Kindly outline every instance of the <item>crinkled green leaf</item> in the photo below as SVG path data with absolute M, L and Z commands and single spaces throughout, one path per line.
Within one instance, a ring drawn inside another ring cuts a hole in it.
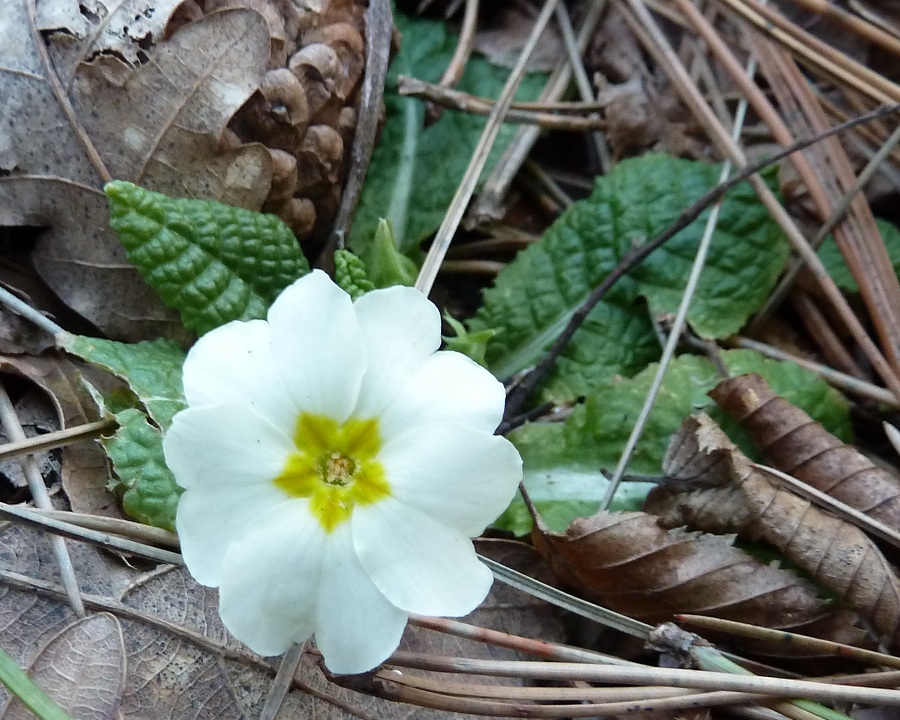
M 470 325 L 473 330 L 491 327 L 499 331 L 488 348 L 488 364 L 497 375 L 507 377 L 535 363 L 595 287 L 634 246 L 656 236 L 718 181 L 719 166 L 653 154 L 621 162 L 606 176 L 598 177 L 592 196 L 576 203 L 551 226 L 540 240 L 525 250 L 497 276 L 494 286 L 485 292 L 485 303 Z M 789 249 L 781 233 L 748 184 L 742 183 L 731 191 L 724 202 L 706 266 L 688 317 L 694 328 L 705 337 L 722 337 L 736 332 L 765 299 L 783 267 Z M 621 280 L 611 301 L 626 308 L 640 296 L 646 297 L 654 314 L 676 311 L 707 216 L 706 212 Z M 569 354 L 587 356 L 605 344 L 603 338 L 588 340 L 583 329 L 573 339 Z M 619 343 L 624 329 L 608 321 L 602 335 L 609 344 Z M 563 376 L 556 385 L 581 383 L 577 374 L 573 379 Z M 593 317 L 601 323 L 610 310 L 594 310 Z M 637 334 L 646 337 L 646 324 Z
M 369 250 L 379 219 L 385 217 L 391 222 L 401 251 L 411 253 L 416 251 L 419 243 L 437 229 L 462 177 L 485 123 L 485 118 L 446 109 L 438 121 L 426 127 L 423 101 L 397 95 L 397 77 L 402 74 L 437 83 L 450 61 L 458 40 L 448 32 L 445 23 L 411 18 L 396 12 L 395 23 L 402 36 L 401 50 L 391 65 L 385 89 L 386 124 L 371 161 L 350 237 L 350 247 L 369 262 Z M 496 98 L 504 85 L 509 71 L 494 66 L 478 56 L 467 61 L 465 73 L 457 88 L 478 96 Z M 525 77 L 517 97 L 521 99 L 534 99 L 545 83 L 545 75 L 532 74 Z M 505 147 L 514 132 L 514 127 L 506 126 L 500 132 L 488 163 L 489 168 Z
M 337 250 L 334 255 L 335 267 L 335 283 L 350 295 L 354 301 L 376 287 L 369 278 L 364 262 L 357 256 L 346 250 Z
M 71 353 L 100 366 L 126 382 L 146 409 L 150 416 L 160 429 L 164 430 L 168 428 L 175 413 L 186 407 L 182 381 L 182 368 L 185 357 L 184 351 L 172 342 L 162 339 L 131 344 L 70 334 L 65 336 L 59 341 L 60 347 Z
M 124 512 L 139 522 L 175 531 L 175 516 L 179 497 L 183 491 L 177 484 L 165 461 L 162 448 L 162 431 L 149 423 L 145 414 L 138 409 L 126 409 L 115 414 L 120 426 L 112 437 L 101 440 L 113 464 L 118 481 L 112 488 L 120 496 Z
M 856 293 L 859 289 L 833 237 L 829 236 L 824 242 L 818 251 L 819 256 L 830 276 L 839 287 L 847 292 Z M 900 229 L 891 223 L 876 218 L 876 223 L 896 274 L 900 277 Z
M 660 357 L 660 343 L 651 323 L 646 305 L 641 301 L 624 306 L 613 301 L 602 303 L 588 316 L 575 337 L 564 349 L 543 391 L 543 396 L 547 400 L 562 404 L 588 394 L 614 375 L 632 376 Z
M 277 217 L 209 201 L 170 198 L 123 181 L 114 181 L 105 186 L 110 208 L 110 223 L 121 239 L 129 258 L 166 303 L 179 310 L 187 327 L 201 334 L 231 320 L 262 318 L 280 291 L 310 269 L 290 228 Z
M 534 423 L 515 430 L 508 436 L 523 456 L 525 483 L 533 500 L 542 504 L 552 528 L 562 531 L 573 518 L 593 513 L 606 491 L 607 483 L 600 470 L 615 468 L 645 399 L 657 368 L 655 363 L 631 379 L 611 378 L 587 397 L 584 404 L 576 407 L 564 423 Z M 707 407 L 712 402 L 705 394 L 721 380 L 714 365 L 705 358 L 686 355 L 675 359 L 668 368 L 660 393 L 627 471 L 631 475 L 658 475 L 671 435 L 677 431 L 684 417 Z M 756 371 L 765 377 L 776 391 L 820 421 L 833 433 L 846 440 L 850 439 L 849 410 L 842 396 L 814 374 L 794 364 L 773 361 L 747 349 L 723 352 L 723 360 L 733 375 Z M 521 533 L 530 526 L 518 499 L 496 524 L 502 528 Z M 651 487 L 645 482 L 623 484 L 622 494 L 616 497 L 618 509 L 633 507 Z M 736 441 L 742 441 L 743 436 L 731 422 L 727 429 Z M 741 445 L 752 454 L 749 442 Z

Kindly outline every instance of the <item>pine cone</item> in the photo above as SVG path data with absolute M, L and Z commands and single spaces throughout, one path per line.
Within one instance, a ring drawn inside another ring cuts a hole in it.
M 273 183 L 262 210 L 280 215 L 301 241 L 315 242 L 327 236 L 338 208 L 349 166 L 350 149 L 356 126 L 359 94 L 365 63 L 365 13 L 369 0 L 189 0 L 181 6 L 169 27 L 225 8 L 248 7 L 259 11 L 270 25 L 271 55 L 268 71 L 259 88 L 233 118 L 222 144 L 227 147 L 256 142 L 268 147 L 273 160 Z

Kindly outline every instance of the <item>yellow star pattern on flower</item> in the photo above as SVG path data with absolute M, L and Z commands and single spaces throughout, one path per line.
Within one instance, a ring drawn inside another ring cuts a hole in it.
M 355 506 L 373 504 L 391 495 L 391 490 L 383 467 L 376 459 L 382 446 L 377 419 L 363 420 L 352 418 L 341 424 L 328 417 L 302 412 L 298 417 L 294 434 L 295 451 L 289 457 L 281 473 L 273 480 L 273 484 L 291 497 L 309 498 L 311 511 L 327 534 L 349 519 Z

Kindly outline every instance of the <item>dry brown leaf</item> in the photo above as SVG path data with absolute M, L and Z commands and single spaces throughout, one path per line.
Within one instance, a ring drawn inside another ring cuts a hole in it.
M 82 369 L 68 357 L 53 352 L 36 357 L 19 356 L 7 357 L 0 356 L 0 370 L 22 376 L 34 383 L 50 397 L 55 407 L 60 428 L 71 428 L 98 419 L 95 415 L 95 404 L 80 381 Z M 111 476 L 106 454 L 98 441 L 88 440 L 66 445 L 61 452 L 61 476 L 63 488 L 73 511 L 119 518 L 124 518 L 114 495 L 107 489 Z M 97 367 L 88 370 L 95 376 L 103 372 Z
M 789 559 L 845 602 L 870 619 L 873 625 L 896 646 L 900 645 L 900 586 L 892 568 L 869 538 L 856 527 L 814 506 L 806 500 L 774 484 L 751 463 L 708 416 L 698 415 L 686 419 L 679 433 L 673 437 L 664 461 L 666 483 L 650 492 L 644 509 L 657 515 L 666 527 L 686 526 L 712 533 L 736 533 L 753 540 L 762 540 L 776 547 Z
M 30 18 L 28 0 L 6 0 L 0 10 L 0 98 L 0 225 L 48 225 L 33 254 L 36 269 L 65 303 L 109 335 L 126 341 L 158 336 L 185 337 L 176 313 L 166 308 L 129 263 L 114 233 L 108 228 L 106 206 L 101 190 L 105 176 L 129 180 L 171 195 L 213 199 L 255 209 L 260 207 L 272 183 L 269 151 L 257 144 L 219 153 L 219 142 L 231 117 L 258 86 L 269 59 L 270 41 L 266 20 L 253 10 L 230 10 L 214 13 L 186 26 L 163 42 L 163 28 L 177 1 L 126 0 L 79 3 L 72 0 L 40 0 L 36 18 Z
M 127 671 L 120 710 L 123 720 L 183 720 L 248 720 L 259 717 L 278 663 L 256 656 L 229 636 L 219 620 L 216 590 L 197 585 L 183 568 L 160 568 L 144 573 L 126 566 L 80 542 L 68 542 L 89 612 L 107 611 L 121 623 Z M 0 645 L 23 667 L 32 663 L 39 648 L 76 619 L 64 599 L 47 537 L 33 529 L 0 523 Z M 280 717 L 343 720 L 354 717 L 387 720 L 459 720 L 472 717 L 395 704 L 353 692 L 327 681 L 314 656 L 305 654 Z M 508 632 L 559 641 L 562 637 L 561 626 L 551 607 L 498 583 L 485 602 L 466 621 Z M 404 648 L 427 653 L 482 658 L 514 659 L 513 652 L 409 626 L 404 637 Z M 521 543 L 481 545 L 478 550 L 524 571 L 534 572 L 535 553 Z M 0 706 L 7 699 L 0 685 Z
M 112 614 L 100 613 L 72 622 L 46 644 L 26 670 L 33 681 L 43 689 L 69 714 L 78 720 L 113 720 L 117 717 L 125 682 L 126 669 L 125 652 L 120 624 Z M 17 701 L 13 699 L 0 714 L 0 720 L 32 720 L 35 716 Z
M 834 616 L 809 583 L 790 572 L 763 563 L 732 545 L 733 538 L 665 529 L 658 518 L 643 512 L 608 513 L 601 512 L 591 517 L 576 519 L 562 535 L 536 526 L 533 533 L 535 545 L 559 579 L 582 595 L 612 609 L 650 623 L 668 621 L 676 613 L 693 613 L 736 620 L 770 627 L 798 629 Z M 845 615 L 832 624 L 837 637 L 858 640 L 862 635 L 851 627 L 853 618 Z
M 900 530 L 900 479 L 886 470 L 875 465 L 855 448 L 842 442 L 804 412 L 775 393 L 765 380 L 756 373 L 723 380 L 709 394 L 725 411 L 746 428 L 752 440 L 772 465 L 817 489 L 891 527 Z

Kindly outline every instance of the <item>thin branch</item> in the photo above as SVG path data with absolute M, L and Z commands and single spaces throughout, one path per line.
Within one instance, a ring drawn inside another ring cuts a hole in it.
M 462 91 L 444 87 L 407 76 L 399 76 L 398 81 L 398 93 L 403 96 L 419 98 L 443 107 L 476 115 L 489 116 L 496 105 L 494 101 L 478 97 Z M 505 118 L 505 122 L 531 124 L 547 129 L 577 132 L 596 130 L 604 125 L 604 120 L 598 116 L 582 117 L 556 114 L 525 109 L 511 108 Z

